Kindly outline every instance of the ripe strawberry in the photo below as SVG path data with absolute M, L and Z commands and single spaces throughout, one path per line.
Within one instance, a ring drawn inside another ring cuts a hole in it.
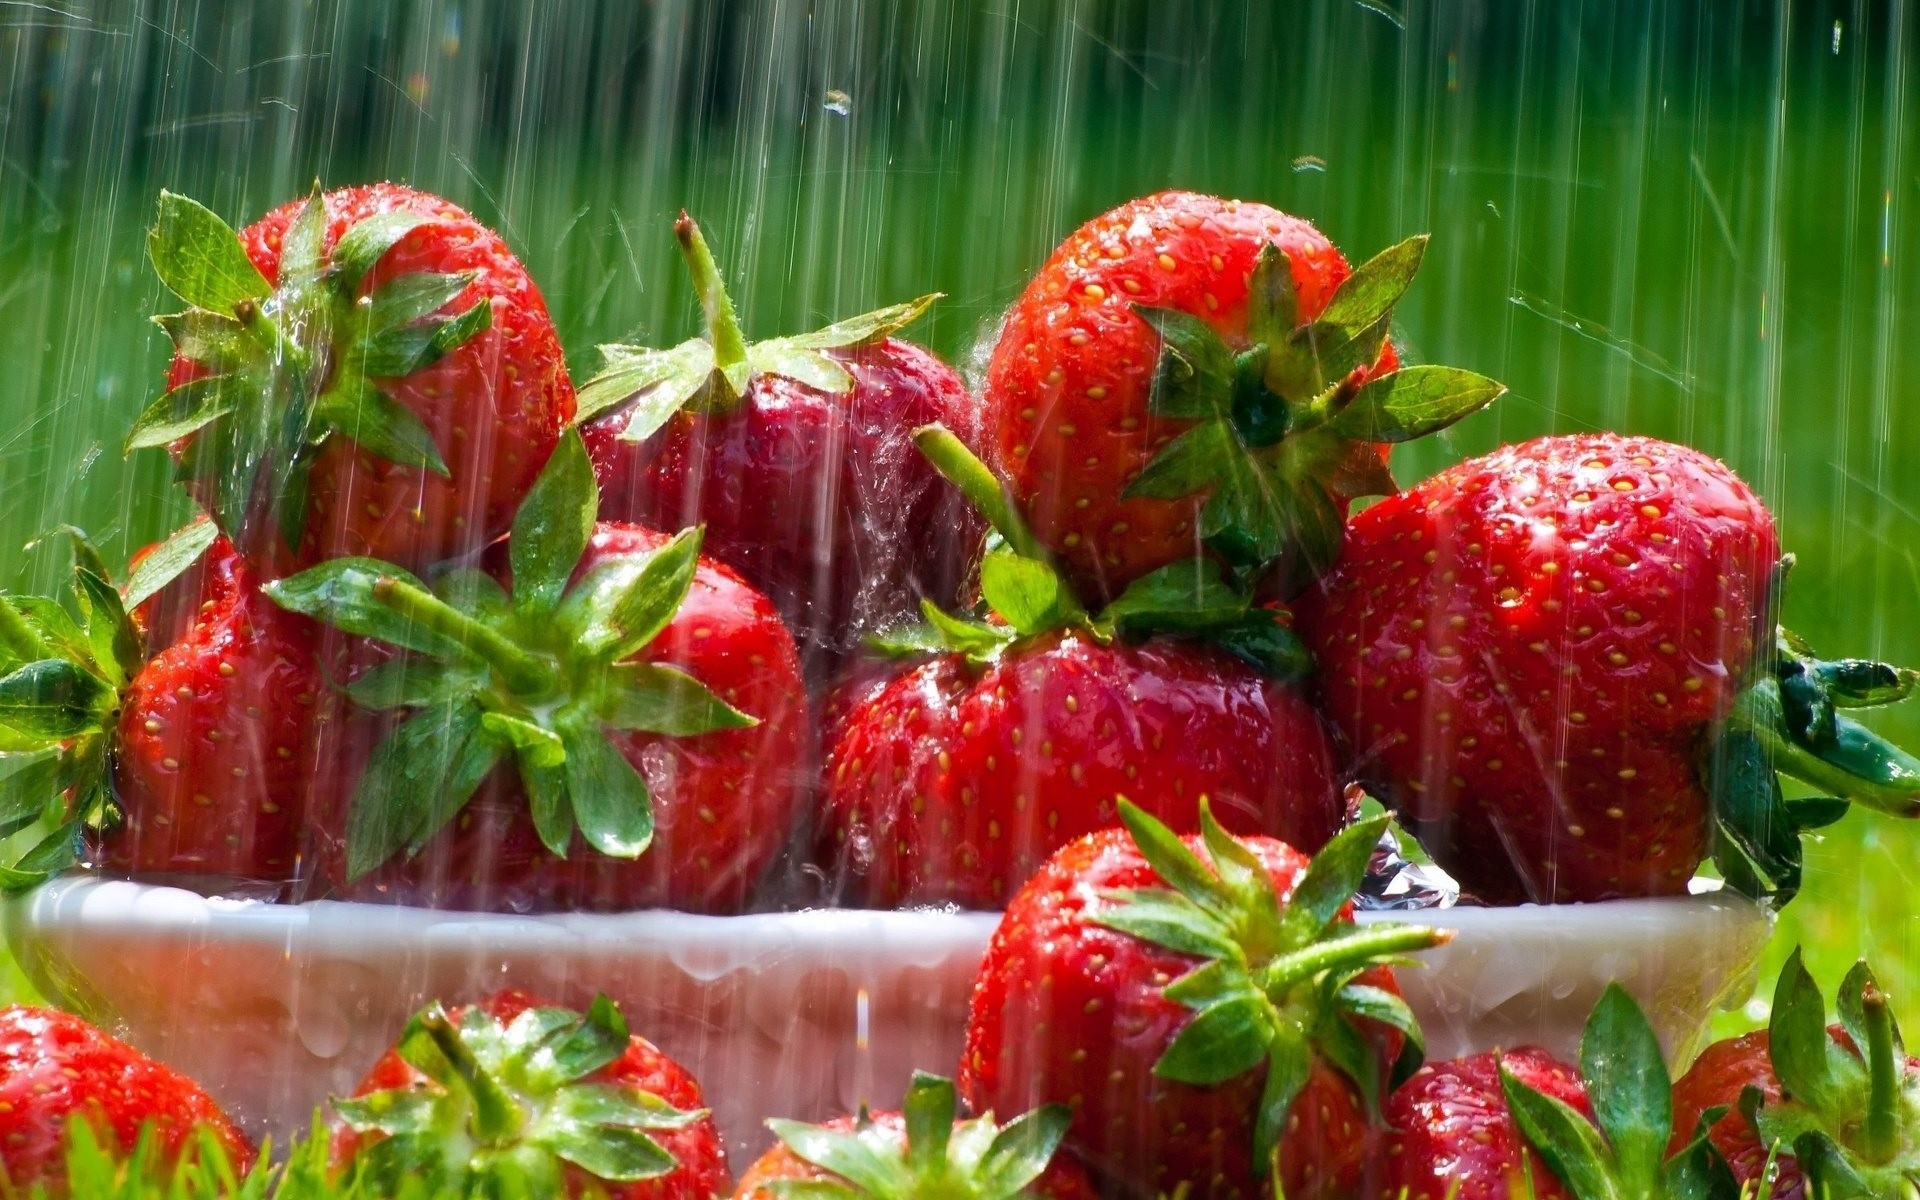
M 1260 204 L 1170 191 L 1129 202 L 1086 223 L 1059 247 L 1007 313 L 985 378 L 985 438 L 1041 542 L 1060 555 L 1075 586 L 1094 599 L 1111 599 L 1141 575 L 1204 551 L 1258 576 L 1289 553 L 1288 576 L 1316 573 L 1332 556 L 1350 500 L 1394 491 L 1383 445 L 1431 432 L 1492 401 L 1503 388 L 1478 376 L 1428 366 L 1402 371 L 1386 336 L 1391 311 L 1420 263 L 1425 238 L 1404 241 L 1352 273 L 1338 251 L 1310 223 Z M 1415 396 L 1422 411 L 1417 419 L 1385 419 Z
M 315 657 L 316 626 L 266 599 L 251 569 L 224 538 L 212 544 L 205 561 L 201 604 L 185 634 L 144 665 L 121 694 L 114 757 L 114 787 L 124 819 L 104 836 L 99 855 L 107 869 L 138 877 L 178 875 L 284 883 L 293 878 L 304 821 L 303 805 L 317 703 L 324 689 Z
M 57 1195 L 63 1191 L 67 1127 L 77 1117 L 92 1124 L 106 1148 L 130 1155 L 146 1129 L 161 1162 L 169 1165 L 191 1157 L 201 1130 L 213 1137 L 242 1172 L 251 1163 L 255 1151 L 231 1120 L 197 1084 L 74 1016 L 57 1010 L 16 1005 L 0 1009 L 0 1172 L 9 1193 L 23 1195 L 40 1186 Z
M 665 351 L 609 345 L 602 374 L 582 388 L 580 423 L 603 486 L 603 517 L 664 528 L 704 524 L 707 550 L 774 600 L 810 660 L 824 668 L 858 645 L 861 638 L 911 616 L 923 595 L 945 605 L 956 601 L 982 531 L 976 517 L 909 444 L 910 431 L 931 421 L 970 431 L 978 424 L 972 400 L 957 374 L 928 350 L 889 336 L 924 312 L 935 296 L 854 317 L 814 333 L 746 344 L 710 252 L 691 218 L 682 213 L 674 228 L 707 318 L 707 334 Z
M 1710 1122 L 1712 1141 L 1742 1186 L 1771 1182 L 1771 1200 L 1797 1200 L 1810 1195 L 1897 1196 L 1920 1186 L 1920 1059 L 1906 1053 L 1887 999 L 1864 961 L 1851 971 L 1838 992 L 1839 1023 L 1827 1026 L 1824 1003 L 1796 948 L 1777 982 L 1769 1029 L 1713 1044 L 1673 1086 L 1673 1106 L 1677 1122 Z
M 320 193 L 275 210 L 237 234 L 207 208 L 163 191 L 148 251 L 162 282 L 192 307 L 158 320 L 176 346 L 168 393 L 141 415 L 128 439 L 128 449 L 172 444 L 182 477 L 249 558 L 275 569 L 343 555 L 373 555 L 417 567 L 475 550 L 502 532 L 575 409 L 560 345 L 539 291 L 501 238 L 452 203 L 401 185 L 379 184 Z
M 1920 765 L 1833 710 L 1904 697 L 1913 675 L 1869 662 L 1821 663 L 1769 624 L 1769 582 L 1780 554 L 1773 520 L 1760 500 L 1722 464 L 1696 451 L 1651 439 L 1602 434 L 1539 439 L 1463 463 L 1356 516 L 1339 563 L 1296 606 L 1297 628 L 1317 659 L 1328 713 L 1405 809 L 1434 857 L 1485 900 L 1571 901 L 1682 892 L 1710 845 L 1725 877 L 1746 892 L 1790 895 L 1799 881 L 1795 829 L 1838 815 L 1832 803 L 1789 810 L 1772 775 L 1773 766 L 1837 794 L 1908 814 L 1920 810 Z
M 322 879 L 356 897 L 456 908 L 622 909 L 661 905 L 707 911 L 736 910 L 782 846 L 794 822 L 807 709 L 793 644 L 768 601 L 724 568 L 700 558 L 697 529 L 672 537 L 628 525 L 595 522 L 596 490 L 584 446 L 569 432 L 521 509 L 497 577 L 471 570 L 448 573 L 429 586 L 393 566 L 365 559 L 335 559 L 267 589 L 279 604 L 409 653 L 355 673 L 345 692 L 358 711 L 342 719 L 341 743 L 320 755 L 336 768 L 322 777 L 315 821 Z
M 1318 849 L 1339 826 L 1344 810 L 1332 747 L 1320 717 L 1296 691 L 1246 659 L 1272 667 L 1287 637 L 1270 610 L 1252 608 L 1195 561 L 1152 575 L 1097 617 L 1080 610 L 980 465 L 951 435 L 930 430 L 919 440 L 987 507 L 1009 546 L 990 551 L 981 571 L 982 592 L 1004 623 L 970 622 L 929 610 L 936 623 L 907 649 L 938 649 L 939 655 L 862 694 L 843 718 L 828 757 L 823 857 L 875 905 L 950 903 L 996 909 L 1049 854 L 1077 838 L 1113 824 L 1117 797 L 1135 797 L 1157 817 L 1183 830 L 1195 829 L 1199 806 L 1209 799 L 1234 830 L 1277 835 L 1306 850 Z M 1197 643 L 1193 635 L 1211 635 L 1222 645 Z
M 1417 1068 L 1421 1042 L 1385 959 L 1446 940 L 1441 931 L 1405 925 L 1353 926 L 1349 899 L 1386 824 L 1384 815 L 1352 826 L 1312 860 L 1273 838 L 1233 839 L 1202 809 L 1202 834 L 1182 839 L 1135 807 L 1121 804 L 1121 828 L 1087 836 L 1058 852 L 1014 898 L 992 939 L 973 994 L 959 1087 L 974 1110 L 1015 1111 L 1044 1102 L 1066 1103 L 1074 1114 L 1067 1144 L 1114 1195 L 1263 1195 L 1270 1177 L 1291 1200 L 1352 1195 L 1367 1158 L 1366 1127 L 1396 1058 L 1395 1081 Z
M 844 1117 L 817 1126 L 779 1119 L 768 1123 L 781 1140 L 751 1165 L 735 1192 L 736 1200 L 778 1200 L 806 1188 L 841 1197 L 901 1200 L 935 1195 L 953 1200 L 1012 1200 L 1034 1196 L 1054 1200 L 1092 1200 L 1097 1195 L 1082 1169 L 1067 1156 L 1056 1153 L 1071 1117 L 1063 1106 L 1048 1106 L 997 1126 L 991 1113 L 973 1119 L 958 1119 L 952 1081 L 916 1071 L 901 1110 Z
M 1571 1196 L 1527 1142 L 1510 1112 L 1502 1086 L 1502 1071 L 1528 1087 L 1566 1103 L 1591 1121 L 1592 1111 L 1577 1072 L 1535 1046 L 1424 1065 L 1383 1103 L 1386 1131 L 1371 1158 L 1364 1196 L 1389 1200 L 1567 1200 Z
M 545 1005 L 519 991 L 506 991 L 450 1011 L 436 1004 L 414 1016 L 395 1046 L 372 1069 L 349 1099 L 338 1100 L 334 1158 L 341 1167 L 356 1166 L 372 1189 L 425 1184 L 424 1194 L 474 1196 L 604 1197 L 608 1200 L 707 1200 L 728 1192 L 728 1178 L 719 1138 L 694 1077 L 645 1039 L 630 1032 L 617 1006 L 601 995 L 584 1014 Z

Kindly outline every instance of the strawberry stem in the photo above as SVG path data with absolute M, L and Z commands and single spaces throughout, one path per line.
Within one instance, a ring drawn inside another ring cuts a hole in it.
M 506 1142 L 520 1132 L 526 1120 L 523 1110 L 477 1060 L 446 1012 L 437 1007 L 418 1018 L 424 1031 L 444 1057 L 472 1100 L 472 1132 L 480 1143 L 496 1146 Z
M 1390 923 L 1371 927 L 1359 932 L 1317 943 L 1269 962 L 1256 975 L 1257 983 L 1270 997 L 1280 995 L 1297 983 L 1331 969 L 1355 963 L 1364 963 L 1406 952 L 1422 950 L 1444 944 L 1452 939 L 1453 931 L 1418 925 Z
M 943 426 L 936 423 L 917 428 L 912 434 L 916 446 L 942 476 L 958 488 L 973 506 L 1006 541 L 1010 549 L 1022 557 L 1050 563 L 1051 557 L 1032 534 L 1005 488 L 989 468 L 955 435 Z
M 0 643 L 23 662 L 33 662 L 48 658 L 51 654 L 44 642 L 31 628 L 13 605 L 4 596 L 0 596 Z
M 1862 1147 L 1865 1157 L 1876 1163 L 1888 1162 L 1899 1149 L 1898 1110 L 1900 1072 L 1893 1041 L 1893 1023 L 1888 997 L 1870 983 L 1861 997 L 1868 1044 L 1864 1049 L 1869 1073 L 1869 1095 L 1862 1132 Z
M 713 348 L 715 363 L 724 378 L 728 369 L 747 362 L 746 344 L 731 301 L 710 250 L 695 221 L 683 209 L 675 223 L 674 231 L 692 276 L 695 289 L 703 309 L 709 341 Z
M 375 585 L 375 600 L 425 629 L 444 636 L 473 651 L 518 693 L 538 696 L 553 687 L 556 681 L 552 665 L 524 650 L 491 627 L 463 613 L 413 583 L 391 576 L 383 576 Z

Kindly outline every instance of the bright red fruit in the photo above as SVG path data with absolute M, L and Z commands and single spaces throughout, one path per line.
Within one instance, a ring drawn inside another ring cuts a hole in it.
M 194 580 L 202 601 L 189 609 L 191 621 L 179 638 L 148 661 L 122 691 L 112 771 L 123 822 L 105 835 L 99 853 L 107 870 L 139 877 L 190 876 L 206 881 L 240 880 L 282 885 L 293 879 L 300 849 L 314 725 L 325 688 L 315 656 L 316 625 L 277 606 L 261 592 L 257 576 L 223 537 L 210 548 Z
M 1000 1126 L 991 1113 L 970 1119 L 958 1118 L 952 1081 L 917 1071 L 901 1111 L 865 1112 L 814 1125 L 782 1120 L 768 1122 L 780 1139 L 751 1165 L 734 1192 L 736 1200 L 781 1200 L 797 1186 L 825 1183 L 843 1196 L 888 1200 L 937 1195 L 976 1200 L 1093 1200 L 1097 1194 L 1080 1165 L 1057 1150 L 1070 1115 L 1061 1106 L 1028 1114 Z
M 1590 1119 L 1593 1113 L 1577 1071 L 1535 1047 L 1427 1064 L 1387 1098 L 1383 1108 L 1384 1135 L 1372 1156 L 1363 1195 L 1388 1200 L 1566 1200 L 1570 1193 L 1530 1146 L 1515 1121 L 1502 1088 L 1500 1067 L 1536 1091 L 1566 1103 Z
M 1393 489 L 1383 465 L 1389 437 L 1329 424 L 1312 404 L 1332 386 L 1343 403 L 1365 382 L 1393 374 L 1399 363 L 1385 336 L 1388 312 L 1416 268 L 1422 242 L 1405 243 L 1377 272 L 1393 282 L 1328 309 L 1350 270 L 1344 258 L 1312 224 L 1262 204 L 1167 191 L 1132 201 L 1089 221 L 1061 244 L 1007 313 L 984 383 L 985 443 L 1041 541 L 1057 554 L 1084 596 L 1106 601 L 1155 568 L 1207 551 L 1260 572 L 1285 552 L 1301 556 L 1310 570 L 1323 564 L 1351 498 Z M 1499 394 L 1485 380 L 1475 409 Z M 1182 466 L 1177 443 L 1199 453 Z
M 949 902 L 975 908 L 998 908 L 1054 850 L 1116 821 L 1116 799 L 1125 796 L 1177 829 L 1194 830 L 1203 800 L 1233 831 L 1274 835 L 1308 852 L 1320 848 L 1339 826 L 1344 810 L 1334 750 L 1320 716 L 1296 690 L 1217 648 L 1173 639 L 1103 644 L 1078 632 L 1033 637 L 983 666 L 954 653 L 917 665 L 852 705 L 828 757 L 824 857 L 849 876 L 855 891 L 877 907 Z
M 618 1200 L 706 1200 L 729 1193 L 728 1175 L 719 1139 L 695 1077 L 644 1038 L 630 1032 L 616 1006 L 600 996 L 586 1015 L 549 1006 L 511 989 L 451 1012 L 436 1005 L 415 1016 L 393 1049 L 380 1059 L 347 1100 L 339 1102 L 333 1157 L 340 1166 L 357 1163 L 374 1184 L 425 1183 L 430 1194 L 587 1196 Z M 389 1136 L 384 1127 L 393 1102 L 413 1105 L 412 1128 Z
M 708 316 L 708 335 L 663 352 L 610 347 L 606 371 L 582 389 L 582 431 L 603 486 L 602 516 L 666 529 L 705 525 L 705 549 L 774 600 L 801 645 L 812 675 L 859 645 L 860 638 L 916 615 L 921 597 L 946 605 L 957 600 L 983 528 L 958 495 L 915 450 L 909 434 L 932 421 L 966 433 L 978 425 L 974 402 L 954 369 L 923 348 L 887 335 L 922 312 L 931 298 L 849 320 L 817 333 L 746 345 L 700 232 L 684 214 L 676 227 Z
M 1858 664 L 1883 690 L 1848 700 L 1841 665 L 1817 663 L 1768 623 L 1768 587 L 1781 553 L 1773 519 L 1759 498 L 1724 465 L 1698 451 L 1652 439 L 1602 434 L 1543 438 L 1465 462 L 1367 509 L 1352 520 L 1340 561 L 1296 606 L 1297 629 L 1318 660 L 1327 713 L 1417 826 L 1424 845 L 1471 890 L 1490 901 L 1567 901 L 1681 893 L 1708 849 L 1710 807 L 1725 834 L 1717 851 L 1724 875 L 1746 889 L 1754 877 L 1789 894 L 1798 877 L 1797 845 L 1786 816 L 1738 822 L 1737 813 L 1780 810 L 1771 763 L 1837 794 L 1908 812 L 1920 784 L 1909 760 L 1833 710 L 1898 698 L 1910 684 L 1890 668 Z M 1835 752 L 1835 730 L 1877 743 L 1879 764 Z M 1729 736 L 1709 745 L 1715 723 L 1732 716 Z
M 67 1126 L 75 1117 L 93 1122 L 105 1148 L 131 1154 L 143 1128 L 151 1127 L 162 1163 L 172 1163 L 191 1153 L 196 1130 L 206 1129 L 224 1146 L 236 1168 L 245 1171 L 255 1151 L 231 1120 L 197 1084 L 70 1014 L 47 1008 L 10 1006 L 0 1010 L 0 1173 L 13 1188 L 27 1190 L 41 1184 L 58 1194 L 62 1187 Z
M 1353 934 L 1348 901 L 1385 819 L 1362 822 L 1331 842 L 1309 888 L 1307 856 L 1271 838 L 1232 839 L 1203 816 L 1203 834 L 1180 839 L 1130 806 L 1122 806 L 1128 827 L 1078 839 L 1051 858 L 1008 905 L 976 980 L 960 1079 L 962 1093 L 975 1110 L 1018 1111 L 1043 1102 L 1064 1103 L 1074 1111 L 1067 1145 L 1115 1195 L 1220 1197 L 1266 1194 L 1269 1155 L 1277 1151 L 1279 1177 L 1290 1200 L 1349 1196 L 1360 1180 L 1370 1145 L 1364 1094 L 1379 1094 L 1411 1020 L 1380 957 L 1443 941 L 1437 931 L 1388 924 Z M 1289 1102 L 1262 1103 L 1275 1055 L 1302 1086 Z M 1366 1060 L 1347 1059 L 1352 1078 L 1320 1046 L 1336 1041 Z M 1263 1023 L 1260 1012 L 1286 1011 L 1293 1037 Z M 1292 969 L 1318 955 L 1332 978 Z M 1348 1001 L 1364 992 L 1370 1016 L 1354 1016 Z M 1391 1027 L 1371 1020 L 1390 1009 L 1401 1014 Z
M 1737 1109 L 1744 1088 L 1757 1087 L 1768 1104 L 1780 1100 L 1781 1090 L 1770 1061 L 1768 1031 L 1760 1030 L 1709 1045 L 1673 1085 L 1674 1142 L 1676 1146 L 1690 1136 L 1704 1113 L 1711 1108 L 1724 1107 L 1729 1111 L 1711 1127 L 1710 1139 L 1740 1182 L 1757 1182 L 1765 1177 L 1769 1152 L 1748 1120 Z M 1806 1181 L 1789 1155 L 1777 1164 L 1772 1196 L 1780 1200 L 1802 1200 Z
M 215 215 L 182 197 L 165 194 L 149 247 L 160 276 L 194 308 L 161 321 L 177 343 L 167 397 L 141 418 L 129 445 L 174 445 L 197 496 L 252 559 L 281 568 L 343 555 L 370 555 L 417 568 L 476 549 L 502 533 L 575 409 L 560 343 L 539 290 L 502 239 L 453 203 L 403 185 L 383 183 L 335 190 L 277 208 L 235 235 Z M 226 278 L 210 281 L 182 261 L 219 261 Z M 299 532 L 291 553 L 283 534 Z

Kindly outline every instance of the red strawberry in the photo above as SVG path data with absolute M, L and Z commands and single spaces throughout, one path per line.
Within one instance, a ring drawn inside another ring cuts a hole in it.
M 1297 606 L 1297 627 L 1318 660 L 1328 713 L 1404 805 L 1436 859 L 1487 900 L 1569 901 L 1681 892 L 1711 844 L 1724 874 L 1743 890 L 1792 892 L 1799 874 L 1793 827 L 1832 812 L 1785 817 L 1768 762 L 1843 796 L 1910 813 L 1920 804 L 1920 766 L 1833 710 L 1900 698 L 1912 676 L 1873 663 L 1818 663 L 1790 638 L 1776 648 L 1767 613 L 1769 581 L 1780 553 L 1773 520 L 1760 500 L 1719 461 L 1664 441 L 1604 434 L 1539 439 L 1463 463 L 1356 516 L 1339 563 Z M 1716 722 L 1731 719 L 1726 737 L 1711 741 Z
M 124 820 L 105 837 L 100 854 L 107 869 L 140 877 L 177 875 L 283 883 L 293 878 L 304 821 L 303 805 L 317 705 L 324 688 L 315 659 L 316 626 L 268 601 L 247 565 L 224 538 L 214 543 L 205 561 L 201 603 L 186 633 L 145 665 L 122 692 L 113 779 Z
M 419 1013 L 347 1100 L 338 1100 L 334 1158 L 339 1166 L 356 1166 L 373 1188 L 425 1184 L 425 1194 L 472 1196 L 589 1196 L 620 1200 L 703 1200 L 728 1194 L 728 1178 L 719 1138 L 694 1077 L 645 1039 L 630 1032 L 617 1006 L 601 995 L 585 1015 L 546 1005 L 519 991 L 506 991 L 449 1012 L 437 1004 Z
M 161 279 L 192 308 L 159 320 L 176 343 L 168 394 L 141 416 L 128 447 L 172 445 L 197 495 L 248 556 L 277 567 L 351 554 L 373 555 L 416 567 L 478 549 L 503 531 L 574 410 L 573 391 L 543 298 L 503 240 L 457 206 L 400 184 L 380 184 L 332 191 L 278 208 L 237 234 L 211 212 L 186 198 L 163 192 L 148 249 Z
M 1057 853 L 1013 899 L 991 942 L 974 991 L 959 1086 L 974 1110 L 1017 1111 L 1045 1101 L 1068 1104 L 1074 1116 L 1067 1144 L 1115 1195 L 1229 1196 L 1265 1193 L 1271 1162 L 1289 1200 L 1351 1195 L 1367 1159 L 1367 1110 L 1387 1080 L 1384 1063 L 1399 1056 L 1396 1079 L 1418 1065 L 1418 1039 L 1401 1042 L 1413 1021 L 1380 959 L 1445 940 L 1436 930 L 1394 924 L 1354 929 L 1348 901 L 1387 820 L 1379 816 L 1343 832 L 1314 861 L 1272 838 L 1234 840 L 1202 811 L 1202 835 L 1181 839 L 1138 809 L 1122 804 L 1126 826 L 1083 838 Z
M 1288 643 L 1272 612 L 1251 607 L 1195 563 L 1166 568 L 1097 616 L 1081 611 L 1011 511 L 998 501 L 989 475 L 951 435 L 929 430 L 920 441 L 987 506 L 1010 548 L 991 550 L 981 570 L 983 594 L 1002 622 L 969 622 L 933 611 L 938 656 L 861 697 L 845 716 L 828 757 L 824 856 L 880 906 L 947 902 L 997 908 L 1049 854 L 1077 838 L 1111 825 L 1123 794 L 1181 830 L 1196 829 L 1199 806 L 1209 799 L 1231 829 L 1277 835 L 1306 850 L 1318 849 L 1338 827 L 1344 810 L 1333 750 L 1319 715 L 1296 691 L 1246 659 L 1272 667 L 1275 648 Z
M 957 1118 L 954 1086 L 948 1079 L 917 1072 L 900 1111 L 861 1114 L 811 1126 L 782 1119 L 768 1122 L 781 1140 L 751 1165 L 735 1192 L 736 1200 L 779 1200 L 805 1187 L 833 1188 L 833 1195 L 874 1200 L 901 1200 L 936 1195 L 957 1200 L 1014 1200 L 1036 1196 L 1052 1200 L 1094 1200 L 1096 1193 L 1082 1169 L 1067 1156 L 1056 1153 L 1071 1117 L 1063 1106 L 1051 1106 L 1022 1116 L 1001 1127 L 990 1114 L 970 1119 Z
M 206 1131 L 223 1147 L 237 1170 L 245 1171 L 255 1151 L 231 1120 L 197 1084 L 74 1016 L 52 1009 L 10 1005 L 0 1011 L 0 1176 L 20 1194 L 41 1186 L 58 1195 L 63 1191 L 67 1126 L 76 1117 L 91 1122 L 106 1149 L 131 1154 L 144 1129 L 150 1129 L 160 1160 L 167 1165 L 192 1155 L 197 1131 Z
M 359 711 L 342 721 L 341 743 L 321 755 L 338 766 L 318 783 L 327 801 L 316 815 L 321 876 L 353 896 L 461 909 L 623 909 L 661 905 L 708 911 L 736 910 L 786 841 L 796 816 L 807 709 L 794 646 L 768 601 L 726 569 L 698 557 L 698 531 L 671 537 L 625 524 L 593 522 L 595 485 L 581 440 L 569 433 L 520 512 L 498 581 L 477 571 L 453 572 L 429 587 L 386 563 L 336 559 L 269 588 L 279 603 L 413 653 L 356 672 L 346 694 Z
M 1390 312 L 1418 265 L 1425 239 L 1403 242 L 1352 274 L 1338 251 L 1309 223 L 1264 205 L 1168 191 L 1129 202 L 1086 223 L 1057 249 L 1006 315 L 984 383 L 985 437 L 1041 542 L 1060 555 L 1075 585 L 1092 598 L 1109 600 L 1142 575 L 1205 550 L 1258 575 L 1289 551 L 1309 573 L 1330 559 L 1350 499 L 1393 491 L 1382 443 L 1420 436 L 1490 402 L 1502 389 L 1476 376 L 1429 367 L 1402 372 L 1386 336 Z M 1400 385 L 1425 395 L 1429 408 L 1418 425 L 1379 419 L 1380 407 Z
M 1726 1111 L 1711 1127 L 1710 1138 L 1740 1184 L 1757 1186 L 1771 1175 L 1771 1200 L 1798 1200 L 1807 1195 L 1897 1196 L 1920 1185 L 1920 1058 L 1906 1054 L 1888 1002 L 1864 961 L 1856 965 L 1838 991 L 1839 1023 L 1827 1026 L 1824 1003 L 1796 948 L 1777 983 L 1769 1029 L 1710 1045 L 1672 1088 L 1676 1132 L 1692 1128 L 1713 1109 Z
M 1388 1131 L 1372 1159 L 1365 1195 L 1383 1200 L 1568 1200 L 1569 1193 L 1529 1145 L 1510 1111 L 1502 1086 L 1502 1070 L 1528 1087 L 1566 1103 L 1591 1121 L 1592 1111 L 1577 1072 L 1536 1047 L 1426 1064 L 1384 1102 L 1383 1116 Z
M 921 315 L 933 297 L 855 317 L 815 333 L 746 345 L 710 253 L 693 221 L 682 213 L 675 229 L 706 314 L 708 335 L 664 351 L 607 346 L 607 367 L 581 391 L 582 431 L 603 484 L 602 516 L 665 528 L 704 524 L 707 550 L 774 600 L 806 652 L 831 660 L 854 648 L 862 637 L 911 616 L 923 595 L 945 605 L 956 600 L 982 529 L 957 495 L 913 449 L 908 434 L 931 421 L 970 431 L 977 423 L 973 402 L 955 371 L 925 349 L 887 335 Z

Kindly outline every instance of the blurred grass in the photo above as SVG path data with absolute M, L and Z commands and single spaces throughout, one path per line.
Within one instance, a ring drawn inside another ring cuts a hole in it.
M 1905 383 L 1914 370 L 1916 145 L 1902 91 L 1908 48 L 1898 21 L 1857 5 L 1777 17 L 1764 7 L 1503 5 L 1260 4 L 786 5 L 768 3 L 565 6 L 524 28 L 463 2 L 386 7 L 347 0 L 310 6 L 85 7 L 63 28 L 0 24 L 0 367 L 0 582 L 46 588 L 63 564 L 10 551 L 56 520 L 83 524 L 121 557 L 187 514 L 156 456 L 122 462 L 120 434 L 158 385 L 165 350 L 146 318 L 162 300 L 143 259 L 143 229 L 157 187 L 194 193 L 237 221 L 302 192 L 317 172 L 331 184 L 389 176 L 446 194 L 504 230 L 545 291 L 579 377 L 592 370 L 599 341 L 676 341 L 694 326 L 668 227 L 683 204 L 703 219 L 753 332 L 791 331 L 932 289 L 948 297 L 915 335 L 964 365 L 978 364 L 999 312 L 1055 243 L 1078 222 L 1137 193 L 1172 185 L 1261 199 L 1313 219 L 1355 258 L 1424 228 L 1435 240 L 1395 334 L 1413 359 L 1460 363 L 1506 380 L 1513 393 L 1487 413 L 1395 460 L 1403 481 L 1499 443 L 1549 431 L 1615 428 L 1685 440 L 1725 458 L 1767 495 L 1800 562 L 1785 617 L 1820 648 L 1920 662 L 1920 475 L 1906 468 L 1920 442 Z M 1764 978 L 1796 941 L 1829 986 L 1859 952 L 1873 953 L 1910 1020 L 1920 1019 L 1912 882 L 1920 829 L 1856 814 L 1812 842 L 1804 894 L 1782 919 Z M 1894 737 L 1920 746 L 1919 706 L 1877 722 Z

